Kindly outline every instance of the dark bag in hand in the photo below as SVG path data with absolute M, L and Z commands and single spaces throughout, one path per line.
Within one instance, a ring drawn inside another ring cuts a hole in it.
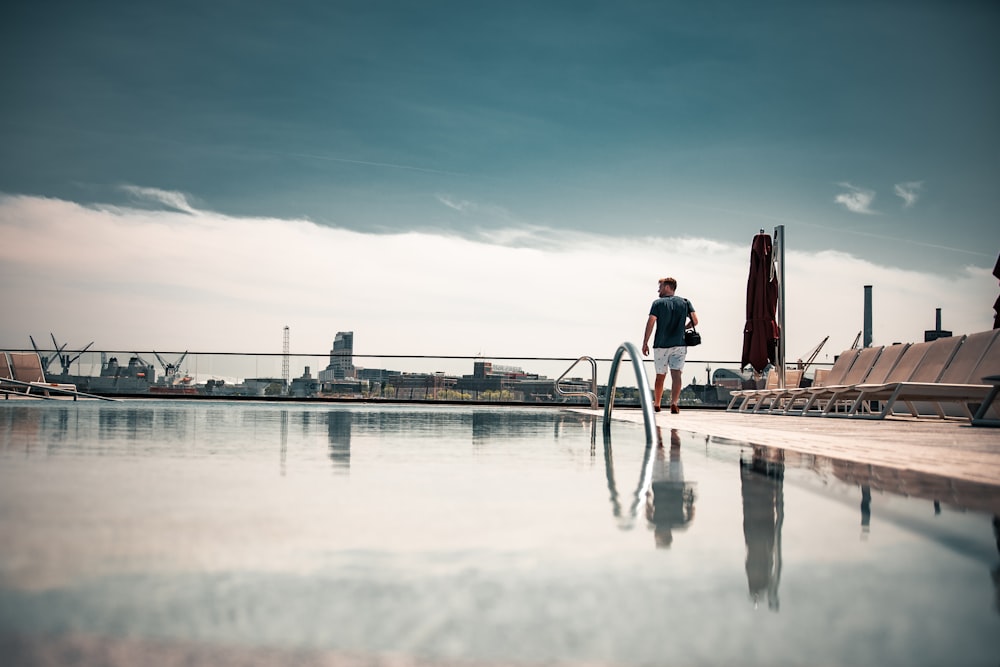
M 685 345 L 689 347 L 694 346 L 700 345 L 702 343 L 700 334 L 693 327 L 693 329 L 685 331 Z

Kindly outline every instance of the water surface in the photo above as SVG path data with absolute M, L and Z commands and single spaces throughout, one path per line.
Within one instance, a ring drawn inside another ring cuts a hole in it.
M 299 651 L 460 664 L 744 664 L 996 665 L 1000 659 L 997 538 L 992 513 L 997 489 L 782 452 L 692 433 L 664 430 L 658 447 L 646 448 L 643 426 L 615 421 L 608 439 L 592 416 L 559 410 L 139 401 L 108 404 L 5 401 L 0 413 L 0 637 L 42 643 L 68 637 L 222 648 L 280 656 Z

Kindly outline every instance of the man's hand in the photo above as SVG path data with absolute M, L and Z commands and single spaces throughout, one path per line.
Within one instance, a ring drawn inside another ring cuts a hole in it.
M 644 343 L 642 346 L 642 352 L 644 356 L 648 356 L 649 354 L 649 350 L 648 343 Z

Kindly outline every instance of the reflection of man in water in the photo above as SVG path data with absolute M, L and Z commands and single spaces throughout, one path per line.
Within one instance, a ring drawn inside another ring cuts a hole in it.
M 777 611 L 779 606 L 778 591 L 781 568 L 781 530 L 783 519 L 783 483 L 784 463 L 780 461 L 767 461 L 762 450 L 755 447 L 752 459 L 748 461 L 741 459 L 741 473 L 743 508 L 743 526 L 747 553 L 745 566 L 750 595 L 755 605 L 765 596 L 771 610 Z
M 695 497 L 693 484 L 685 482 L 680 452 L 680 437 L 677 429 L 671 429 L 669 459 L 667 459 L 662 440 L 659 438 L 651 475 L 651 486 L 646 499 L 646 516 L 654 531 L 655 541 L 658 548 L 669 548 L 673 540 L 673 530 L 684 529 L 694 519 L 694 503 Z

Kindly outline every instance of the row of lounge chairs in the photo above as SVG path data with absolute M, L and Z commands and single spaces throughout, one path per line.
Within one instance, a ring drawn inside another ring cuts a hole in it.
M 47 382 L 40 358 L 36 352 L 11 352 L 1 351 L 0 356 L 0 394 L 3 398 L 18 397 L 30 397 L 48 399 L 59 397 L 71 397 L 75 400 L 80 397 L 110 400 L 106 398 L 77 391 L 77 387 L 73 384 Z
M 939 339 L 929 342 L 845 350 L 826 373 L 818 372 L 812 386 L 799 388 L 800 372 L 786 370 L 786 387 L 767 386 L 763 389 L 734 391 L 727 411 L 806 416 L 824 416 L 881 419 L 894 414 L 906 414 L 912 417 L 933 416 L 941 418 L 958 417 L 985 424 L 994 421 L 984 418 L 994 398 L 1000 372 L 1000 328 L 973 334 Z M 772 371 L 769 377 L 778 375 Z

